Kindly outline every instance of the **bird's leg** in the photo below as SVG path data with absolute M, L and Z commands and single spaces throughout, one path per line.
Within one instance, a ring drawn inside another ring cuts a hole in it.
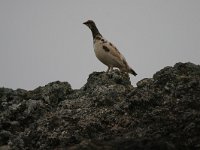
M 110 69 L 109 65 L 108 68 L 106 72 L 107 73 L 108 73 Z
M 110 71 L 112 74 L 113 68 L 113 67 L 110 67 Z

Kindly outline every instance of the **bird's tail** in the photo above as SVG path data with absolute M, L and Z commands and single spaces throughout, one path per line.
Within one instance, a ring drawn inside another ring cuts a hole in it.
M 131 68 L 130 67 L 129 72 L 135 76 L 138 74 Z

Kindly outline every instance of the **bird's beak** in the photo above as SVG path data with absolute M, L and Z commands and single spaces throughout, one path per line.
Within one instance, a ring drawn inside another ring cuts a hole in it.
M 87 25 L 87 22 L 82 23 L 86 25 Z

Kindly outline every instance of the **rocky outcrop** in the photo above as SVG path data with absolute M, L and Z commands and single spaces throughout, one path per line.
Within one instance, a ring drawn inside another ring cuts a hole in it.
M 153 78 L 144 79 L 138 82 L 136 87 L 132 86 L 128 76 L 116 70 L 110 74 L 105 74 L 105 72 L 93 72 L 89 77 L 86 84 L 80 90 L 73 90 L 68 82 L 56 82 L 50 83 L 43 87 L 39 87 L 32 91 L 28 91 L 20 89 L 14 90 L 0 87 L 0 149 L 13 149 L 17 150 L 30 149 L 69 149 L 73 150 L 80 149 L 85 149 L 89 150 L 98 149 L 136 149 L 140 150 L 157 149 L 200 149 L 200 66 L 190 63 L 178 63 L 173 67 L 167 67 L 154 74 Z

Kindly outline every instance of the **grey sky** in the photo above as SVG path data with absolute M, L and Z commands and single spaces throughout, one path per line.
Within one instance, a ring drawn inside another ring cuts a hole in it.
M 91 32 L 87 27 L 82 24 L 85 20 L 91 19 L 95 21 L 102 35 L 118 47 L 119 51 L 125 56 L 130 66 L 138 73 L 137 77 L 130 75 L 133 86 L 138 81 L 146 77 L 152 77 L 153 73 L 168 65 L 173 65 L 177 62 L 192 62 L 200 65 L 200 0 L 116 0 L 78 0 L 28 0 L 0 0 L 0 87 L 32 89 L 56 80 L 67 81 L 71 84 L 73 88 L 79 88 L 85 84 L 89 74 L 95 71 L 104 71 L 108 68 L 96 59 L 93 49 Z

